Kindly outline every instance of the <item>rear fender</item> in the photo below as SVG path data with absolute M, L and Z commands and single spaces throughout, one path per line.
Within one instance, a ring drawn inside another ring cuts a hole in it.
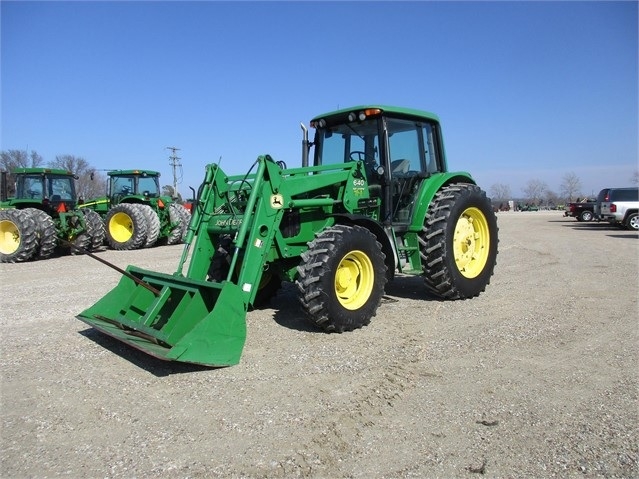
M 455 183 L 460 183 L 477 184 L 468 172 L 449 172 L 447 173 L 437 173 L 427 178 L 423 181 L 418 194 L 417 204 L 415 209 L 408 230 L 414 232 L 419 232 L 423 229 L 424 219 L 436 193 L 442 188 L 447 185 Z

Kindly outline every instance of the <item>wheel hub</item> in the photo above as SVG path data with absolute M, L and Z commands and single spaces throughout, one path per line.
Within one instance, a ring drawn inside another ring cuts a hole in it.
M 482 212 L 477 208 L 468 208 L 463 213 L 458 220 L 456 224 L 453 240 L 453 251 L 456 265 L 463 276 L 469 278 L 473 278 L 479 275 L 484 268 L 488 257 L 490 236 L 486 218 Z
M 19 231 L 15 224 L 10 221 L 2 221 L 0 224 L 0 253 L 8 255 L 12 254 L 19 248 L 20 242 L 20 236 Z
M 109 222 L 109 231 L 113 239 L 121 243 L 125 243 L 130 240 L 133 235 L 133 222 L 129 215 L 122 212 L 118 212 L 112 216 Z
M 344 308 L 351 310 L 355 310 L 363 306 L 369 298 L 373 288 L 373 283 L 374 273 L 371 260 L 366 254 L 361 251 L 353 251 L 345 256 L 340 262 L 335 275 L 335 292 L 338 300 Z

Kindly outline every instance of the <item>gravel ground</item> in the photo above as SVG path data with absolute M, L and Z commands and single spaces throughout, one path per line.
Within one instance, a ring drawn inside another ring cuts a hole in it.
M 639 477 L 638 374 L 638 234 L 600 223 L 580 223 L 557 212 L 499 213 L 500 251 L 493 281 L 482 296 L 468 301 L 442 302 L 427 298 L 419 278 L 401 277 L 387 287 L 387 297 L 369 327 L 340 335 L 326 335 L 306 325 L 291 285 L 284 288 L 267 309 L 252 311 L 247 315 L 248 337 L 240 365 L 218 369 L 159 361 L 98 333 L 74 317 L 116 285 L 119 274 L 86 256 L 67 256 L 23 264 L 0 264 L 1 400 L 0 474 L 3 478 L 42 477 L 150 478 L 154 477 L 385 478 L 412 477 Z M 182 251 L 181 245 L 130 252 L 103 251 L 98 255 L 123 267 L 130 263 L 171 274 Z

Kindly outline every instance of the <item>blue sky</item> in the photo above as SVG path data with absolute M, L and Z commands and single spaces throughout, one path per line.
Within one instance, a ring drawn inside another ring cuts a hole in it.
M 322 112 L 365 103 L 391 104 L 432 111 L 441 117 L 450 170 L 468 170 L 486 191 L 495 183 L 507 184 L 517 196 L 531 179 L 542 180 L 558 194 L 563 176 L 571 171 L 579 176 L 586 195 L 608 186 L 629 186 L 638 165 L 638 2 L 367 2 L 0 2 L 1 25 L 1 149 L 35 149 L 47 162 L 64 153 L 83 157 L 97 168 L 147 168 L 162 171 L 162 184 L 173 184 L 168 146 L 178 146 L 184 175 L 177 189 L 186 195 L 201 182 L 205 165 L 222 159 L 222 169 L 235 175 L 246 171 L 258 155 L 267 153 L 293 167 L 301 163 L 301 123 Z

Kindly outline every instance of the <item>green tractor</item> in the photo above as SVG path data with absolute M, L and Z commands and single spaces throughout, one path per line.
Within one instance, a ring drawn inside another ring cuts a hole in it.
M 249 309 L 264 303 L 275 294 L 283 281 L 296 283 L 301 308 L 310 322 L 323 331 L 341 333 L 368 325 L 379 307 L 387 285 L 397 274 L 422 276 L 424 299 L 461 300 L 478 296 L 489 284 L 496 262 L 498 239 L 497 220 L 487 196 L 467 172 L 448 172 L 440 123 L 436 115 L 418 110 L 378 105 L 341 109 L 312 118 L 315 137 L 311 142 L 303 124 L 302 167 L 291 168 L 267 155 L 260 156 L 246 174 L 229 176 L 215 163 L 207 166 L 176 272 L 172 275 L 129 266 L 117 286 L 95 304 L 78 315 L 79 319 L 99 330 L 158 358 L 216 366 L 238 364 L 246 337 L 246 315 Z
M 162 196 L 159 183 L 160 172 L 146 170 L 116 170 L 108 172 L 107 196 L 85 202 L 82 207 L 94 209 L 104 219 L 107 241 L 111 248 L 118 250 L 131 250 L 150 247 L 161 241 L 169 245 L 178 244 L 184 239 L 191 216 L 185 207 L 175 201 L 169 196 Z
M 33 259 L 45 259 L 51 256 L 59 245 L 62 249 L 70 249 L 71 253 L 95 250 L 103 244 L 105 232 L 103 224 L 99 216 L 94 211 L 76 207 L 75 177 L 71 172 L 59 169 L 39 168 L 18 168 L 11 172 L 15 180 L 15 194 L 9 197 L 8 172 L 0 172 L 0 262 L 21 262 Z

